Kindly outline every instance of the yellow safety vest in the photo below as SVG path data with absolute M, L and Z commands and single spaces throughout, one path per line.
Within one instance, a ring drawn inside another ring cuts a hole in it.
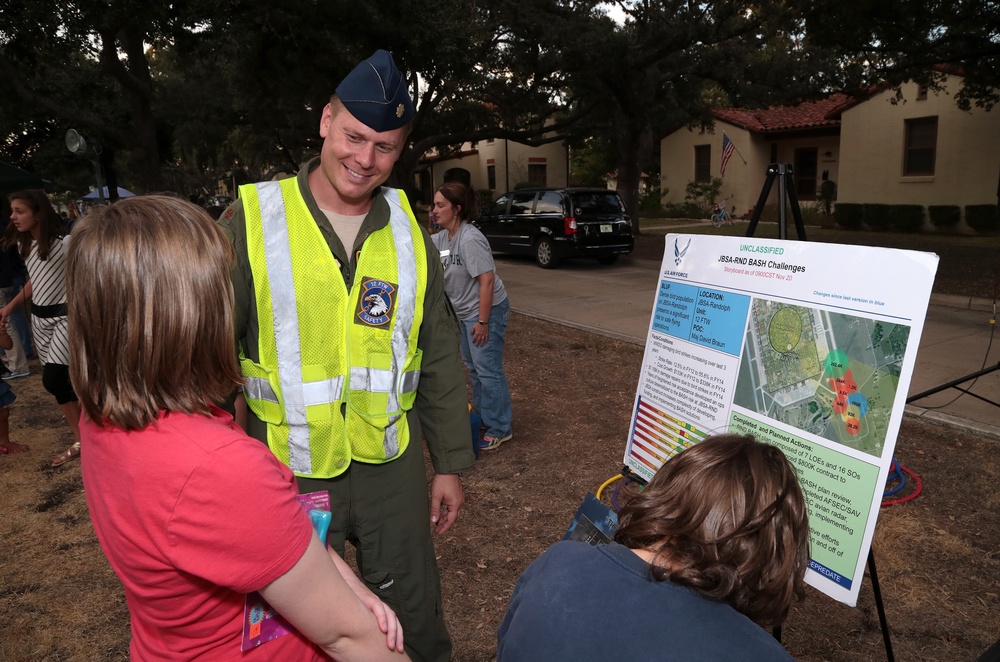
M 410 441 L 406 412 L 413 407 L 420 373 L 421 353 L 416 344 L 422 318 L 427 278 L 426 254 L 422 234 L 403 192 L 383 187 L 382 192 L 390 207 L 390 223 L 369 235 L 360 251 L 352 289 L 348 292 L 339 266 L 301 194 L 297 177 L 240 187 L 246 225 L 248 259 L 253 276 L 258 322 L 258 363 L 240 356 L 248 406 L 267 426 L 267 441 L 272 452 L 298 476 L 329 478 L 343 473 L 352 459 L 370 463 L 384 463 L 399 457 Z

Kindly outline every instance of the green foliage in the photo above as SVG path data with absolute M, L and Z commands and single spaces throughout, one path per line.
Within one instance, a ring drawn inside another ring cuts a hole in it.
M 878 231 L 885 231 L 890 229 L 890 214 L 889 216 L 890 205 L 881 203 L 865 203 L 863 206 L 863 218 L 864 222 L 870 229 Z
M 928 207 L 928 212 L 931 223 L 938 228 L 953 228 L 957 226 L 961 219 L 961 208 L 957 205 L 932 205 Z
M 983 233 L 992 233 L 1000 231 L 1000 210 L 997 205 L 987 204 L 969 205 L 965 206 L 965 220 L 967 225 L 971 228 Z
M 571 151 L 571 186 L 593 186 L 604 187 L 608 173 L 614 172 L 616 154 L 613 146 L 608 139 L 601 137 L 596 137 L 582 142 L 579 146 L 573 145 Z
M 864 209 L 863 205 L 856 203 L 847 203 L 841 202 L 836 205 L 835 212 L 836 223 L 843 228 L 853 230 L 861 229 L 864 221 Z
M 639 210 L 641 217 L 650 218 L 662 217 L 663 213 L 661 190 L 657 187 L 650 187 L 640 198 Z
M 494 190 L 483 188 L 475 191 L 475 207 L 474 214 L 478 215 L 487 210 L 497 196 Z
M 931 63 L 951 63 L 962 74 L 947 85 L 958 107 L 967 110 L 973 105 L 988 108 L 1000 102 L 1000 51 L 997 40 L 996 3 L 990 0 L 969 0 L 951 4 L 916 0 L 900 0 L 890 3 L 879 0 L 854 0 L 847 4 L 842 0 L 815 0 L 801 5 L 800 13 L 815 63 L 826 58 L 825 74 L 816 74 L 820 78 L 833 75 L 861 90 L 869 83 L 896 86 L 908 80 L 914 80 L 934 90 L 941 89 L 944 81 Z
M 669 203 L 662 205 L 661 218 L 700 219 L 705 218 L 705 213 L 701 207 L 692 203 L 687 202 L 683 203 Z
M 917 232 L 924 226 L 924 208 L 922 205 L 908 204 L 894 204 L 889 207 L 888 214 L 890 227 L 894 230 L 902 232 Z
M 711 208 L 718 200 L 723 182 L 721 178 L 714 177 L 707 181 L 692 181 L 687 184 L 686 189 L 685 202 L 693 205 L 701 210 L 701 215 L 706 215 L 711 213 Z

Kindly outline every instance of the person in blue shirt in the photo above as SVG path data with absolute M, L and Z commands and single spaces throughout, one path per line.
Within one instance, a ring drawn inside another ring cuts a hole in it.
M 526 569 L 516 586 L 498 634 L 498 661 L 545 660 L 549 662 L 646 659 L 690 662 L 714 660 L 738 661 L 791 660 L 782 645 L 762 628 L 781 625 L 794 599 L 804 597 L 804 575 L 809 559 L 809 529 L 806 505 L 794 468 L 779 449 L 748 436 L 725 434 L 708 438 L 667 461 L 644 490 L 632 496 L 619 513 L 620 527 L 611 544 L 595 546 L 579 541 L 562 541 L 551 547 Z

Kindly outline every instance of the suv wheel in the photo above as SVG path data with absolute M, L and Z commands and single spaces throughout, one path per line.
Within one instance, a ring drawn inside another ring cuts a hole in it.
M 617 254 L 611 254 L 607 255 L 602 255 L 597 257 L 598 262 L 603 265 L 609 265 L 613 264 L 618 261 L 619 255 Z
M 548 269 L 556 267 L 558 262 L 556 256 L 554 243 L 550 238 L 544 237 L 535 242 L 535 260 L 538 266 L 542 268 Z

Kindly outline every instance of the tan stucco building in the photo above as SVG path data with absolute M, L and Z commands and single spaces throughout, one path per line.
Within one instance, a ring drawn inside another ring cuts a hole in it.
M 962 80 L 955 76 L 945 76 L 942 81 L 945 89 L 940 92 L 929 91 L 912 82 L 901 87 L 902 99 L 895 104 L 891 102 L 896 94 L 890 90 L 879 92 L 867 100 L 843 111 L 841 115 L 841 135 L 842 155 L 839 200 L 843 202 L 936 205 L 953 205 L 996 204 L 1000 185 L 1000 111 L 975 108 L 968 112 L 957 109 L 952 93 L 957 92 Z
M 790 163 L 793 168 L 792 182 L 799 201 L 806 205 L 816 200 L 824 179 L 835 183 L 838 202 L 938 205 L 997 204 L 1000 179 L 1000 111 L 959 111 L 951 94 L 960 86 L 960 78 L 943 74 L 944 90 L 936 93 L 910 82 L 901 87 L 902 99 L 893 105 L 894 90 L 878 90 L 863 99 L 836 93 L 823 100 L 760 110 L 726 109 L 715 110 L 712 130 L 682 128 L 661 140 L 661 187 L 665 204 L 684 202 L 687 183 L 720 176 L 723 133 L 734 143 L 736 151 L 729 160 L 724 174 L 721 195 L 738 215 L 750 213 L 758 201 L 770 163 Z M 772 189 L 768 204 L 777 203 L 777 184 Z
M 428 153 L 422 158 L 415 175 L 425 203 L 430 202 L 437 187 L 447 181 L 456 180 L 471 186 L 475 191 L 491 190 L 495 196 L 511 190 L 519 184 L 530 184 L 536 186 L 565 187 L 568 181 L 568 150 L 563 140 L 535 147 L 504 139 L 498 139 L 465 144 L 456 155 L 444 159 L 435 153 Z

